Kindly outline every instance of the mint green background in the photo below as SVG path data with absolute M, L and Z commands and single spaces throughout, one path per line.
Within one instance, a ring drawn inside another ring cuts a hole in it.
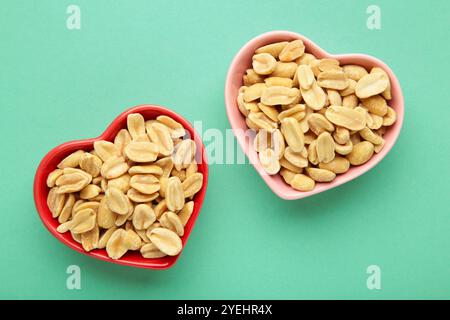
M 108 1 L 104 0 L 26 1 L 2 1 L 0 16 L 0 128 L 1 150 L 0 298 L 139 298 L 152 299 L 193 298 L 355 298 L 359 299 L 400 298 L 450 298 L 449 149 L 450 92 L 449 87 L 449 1 L 317 1 L 205 1 Z M 96 136 L 124 109 L 141 103 L 154 103 L 170 107 L 191 121 L 202 120 L 204 128 L 229 129 L 223 101 L 224 81 L 229 64 L 240 47 L 255 35 L 275 29 L 285 29 L 302 33 L 332 53 L 361 52 L 376 56 L 390 65 L 399 78 L 404 90 L 406 114 L 401 136 L 390 154 L 372 171 L 342 187 L 299 201 L 283 201 L 272 193 L 250 165 L 211 165 L 209 186 L 204 206 L 189 242 L 175 267 L 166 271 L 141 270 L 98 261 L 72 251 L 54 239 L 41 224 L 33 203 L 32 182 L 39 161 L 51 148 L 65 141 Z M 81 5 L 82 29 L 74 32 L 66 29 L 66 6 L 72 3 Z M 369 4 L 380 5 L 382 12 L 382 30 L 372 32 L 366 28 L 366 9 Z M 72 264 L 80 265 L 82 272 L 82 291 L 66 290 L 66 267 Z M 382 268 L 382 291 L 371 291 L 366 288 L 366 268 L 373 263 Z

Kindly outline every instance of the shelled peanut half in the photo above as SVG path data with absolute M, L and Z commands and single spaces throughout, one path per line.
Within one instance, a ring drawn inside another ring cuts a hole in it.
M 139 250 L 144 258 L 156 258 L 176 255 L 181 251 L 184 229 L 194 209 L 193 196 L 202 189 L 203 175 L 199 172 L 195 158 L 196 146 L 193 140 L 186 138 L 186 132 L 182 125 L 171 118 L 163 115 L 153 120 L 145 121 L 143 115 L 135 113 L 127 116 L 127 129 L 120 130 L 113 141 L 96 141 L 90 151 L 79 150 L 64 158 L 48 176 L 47 183 L 49 190 L 47 204 L 53 216 L 60 224 L 56 230 L 61 233 L 70 232 L 74 240 L 80 243 L 85 251 L 105 248 L 109 258 L 119 259 L 130 250 Z
M 237 104 L 249 128 L 255 131 L 254 149 L 258 152 L 260 163 L 268 175 L 280 174 L 288 185 L 299 191 L 310 191 L 314 189 L 316 182 L 331 182 L 339 174 L 345 174 L 351 167 L 364 164 L 376 153 L 380 152 L 384 145 L 383 135 L 389 126 L 393 125 L 397 119 L 396 112 L 387 104 L 391 97 L 391 86 L 388 74 L 380 68 L 374 68 L 367 70 L 362 66 L 350 64 L 342 65 L 338 60 L 329 58 L 320 59 L 310 53 L 306 53 L 303 40 L 295 40 L 270 44 L 257 49 L 252 58 L 252 68 L 248 69 L 243 77 L 243 85 L 240 89 L 237 98 Z

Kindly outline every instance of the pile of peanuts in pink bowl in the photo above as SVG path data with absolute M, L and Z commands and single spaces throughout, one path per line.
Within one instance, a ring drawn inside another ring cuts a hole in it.
M 331 56 L 305 37 L 291 32 L 280 31 L 265 34 L 250 41 L 236 56 L 229 70 L 225 94 L 228 117 L 239 142 L 257 170 L 276 194 L 285 199 L 298 199 L 342 184 L 369 170 L 384 157 L 394 144 L 400 130 L 403 117 L 403 98 L 397 79 L 388 66 L 376 59 L 365 55 L 353 55 Z M 250 142 L 235 129 L 252 130 L 255 134 Z

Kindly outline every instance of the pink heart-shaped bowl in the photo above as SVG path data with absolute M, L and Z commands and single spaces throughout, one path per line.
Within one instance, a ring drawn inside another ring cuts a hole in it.
M 60 235 L 56 230 L 59 224 L 57 220 L 53 218 L 46 201 L 49 190 L 46 184 L 46 180 L 49 173 L 54 170 L 60 161 L 71 153 L 79 149 L 86 150 L 92 150 L 94 142 L 100 140 L 112 141 L 119 130 L 127 127 L 127 116 L 132 113 L 141 113 L 146 120 L 153 119 L 160 115 L 165 115 L 172 118 L 181 124 L 189 133 L 191 138 L 195 141 L 197 148 L 197 153 L 196 157 L 198 164 L 198 169 L 203 175 L 204 179 L 202 189 L 194 196 L 194 210 L 186 226 L 184 235 L 181 239 L 184 247 L 193 228 L 203 203 L 206 191 L 208 179 L 208 168 L 204 145 L 200 137 L 195 131 L 190 123 L 180 115 L 164 107 L 152 105 L 141 105 L 129 109 L 118 116 L 99 137 L 91 139 L 73 141 L 65 143 L 51 150 L 42 160 L 36 172 L 34 183 L 34 198 L 37 210 L 45 226 L 55 238 L 76 251 L 83 253 L 91 257 L 119 264 L 142 268 L 157 269 L 166 269 L 172 267 L 178 259 L 179 255 L 154 259 L 144 259 L 138 251 L 128 251 L 121 259 L 113 260 L 108 257 L 105 249 L 99 249 L 89 252 L 85 252 L 80 244 L 74 240 L 69 232 Z
M 385 63 L 371 56 L 360 54 L 331 55 L 307 38 L 299 34 L 287 31 L 273 31 L 261 35 L 251 40 L 237 53 L 230 66 L 227 76 L 225 87 L 225 101 L 228 118 L 234 133 L 242 149 L 257 171 L 273 192 L 283 199 L 292 200 L 304 198 L 336 187 L 354 179 L 368 171 L 384 158 L 394 145 L 399 135 L 402 125 L 404 114 L 404 101 L 402 91 L 398 80 L 392 71 Z M 385 145 L 380 153 L 376 154 L 365 164 L 357 167 L 352 167 L 347 173 L 337 176 L 335 180 L 329 183 L 317 183 L 315 189 L 309 192 L 301 192 L 295 190 L 285 183 L 279 175 L 270 176 L 265 173 L 259 161 L 258 154 L 253 148 L 253 137 L 249 138 L 244 132 L 248 129 L 243 116 L 238 109 L 237 102 L 238 90 L 243 84 L 242 78 L 247 69 L 251 68 L 253 54 L 258 47 L 281 41 L 290 41 L 301 38 L 306 47 L 305 51 L 314 55 L 319 58 L 335 58 L 343 64 L 357 64 L 367 68 L 379 67 L 386 71 L 390 78 L 391 84 L 392 99 L 388 102 L 397 114 L 397 122 L 389 128 L 384 136 Z

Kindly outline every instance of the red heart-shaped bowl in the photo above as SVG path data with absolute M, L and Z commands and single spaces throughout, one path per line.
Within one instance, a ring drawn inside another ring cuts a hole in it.
M 95 141 L 102 140 L 112 141 L 119 130 L 127 127 L 127 116 L 132 113 L 141 113 L 146 120 L 153 119 L 160 115 L 165 115 L 172 118 L 181 124 L 187 130 L 197 146 L 197 153 L 196 158 L 198 162 L 198 171 L 202 173 L 204 178 L 202 189 L 194 196 L 194 209 L 190 218 L 185 227 L 185 231 L 184 235 L 181 239 L 184 247 L 194 226 L 204 200 L 208 179 L 208 168 L 204 145 L 200 137 L 189 122 L 181 116 L 173 111 L 160 106 L 150 105 L 141 105 L 129 109 L 118 116 L 99 137 L 91 139 L 71 141 L 58 146 L 49 152 L 42 160 L 36 172 L 34 183 L 34 198 L 37 210 L 43 223 L 53 236 L 60 241 L 74 250 L 95 258 L 118 264 L 136 267 L 154 269 L 166 269 L 173 266 L 181 253 L 176 256 L 167 256 L 162 258 L 150 259 L 144 259 L 138 251 L 129 251 L 122 258 L 115 260 L 108 257 L 105 249 L 97 249 L 90 252 L 86 252 L 79 243 L 74 240 L 69 232 L 62 234 L 55 231 L 59 224 L 57 220 L 53 218 L 46 201 L 49 190 L 46 184 L 46 180 L 49 173 L 54 170 L 61 160 L 73 152 L 80 149 L 88 151 L 93 149 L 93 144 Z
M 404 116 L 404 101 L 402 91 L 398 79 L 390 68 L 383 62 L 373 57 L 362 54 L 355 54 L 333 55 L 326 52 L 309 39 L 297 33 L 286 31 L 273 31 L 261 35 L 249 41 L 236 55 L 229 68 L 225 86 L 225 100 L 227 115 L 234 133 L 242 149 L 263 179 L 272 191 L 280 197 L 287 200 L 301 199 L 336 187 L 354 179 L 371 169 L 384 158 L 394 145 L 400 133 Z M 389 127 L 384 136 L 385 144 L 380 153 L 376 154 L 367 162 L 361 166 L 353 167 L 345 173 L 337 176 L 331 183 L 317 183 L 313 191 L 305 192 L 300 192 L 287 185 L 279 175 L 267 176 L 259 161 L 258 154 L 253 148 L 253 136 L 250 140 L 244 132 L 248 129 L 243 116 L 238 109 L 237 102 L 238 90 L 243 84 L 242 78 L 247 69 L 251 68 L 253 55 L 256 49 L 265 45 L 281 41 L 292 41 L 300 38 L 306 46 L 305 52 L 311 53 L 319 58 L 335 58 L 343 64 L 357 64 L 369 69 L 373 67 L 380 67 L 390 76 L 392 99 L 388 104 L 397 112 L 397 120 L 393 126 Z

